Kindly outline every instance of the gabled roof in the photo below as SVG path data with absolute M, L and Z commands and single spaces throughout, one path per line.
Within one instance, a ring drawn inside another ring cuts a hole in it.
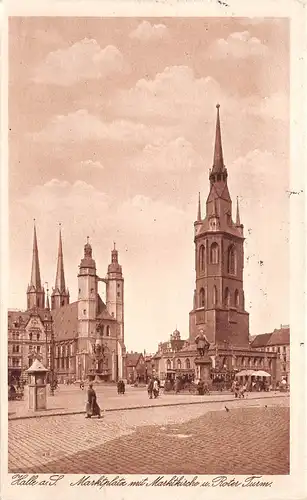
M 143 355 L 144 354 L 135 352 L 136 353 L 127 353 L 126 356 L 126 366 L 129 367 L 136 367 L 143 356 Z
M 254 348 L 263 347 L 267 346 L 268 341 L 269 341 L 272 334 L 270 333 L 265 333 L 267 334 L 255 335 L 251 343 L 251 347 Z
M 252 340 L 251 345 L 252 348 L 271 346 L 286 345 L 290 345 L 290 327 L 275 329 L 273 332 L 259 335 L 256 335 L 254 339 Z
M 288 328 L 285 328 L 275 329 L 272 333 L 267 345 L 273 346 L 274 345 L 285 345 L 290 344 L 290 328 L 286 327 Z
M 78 303 L 77 301 L 67 305 L 51 311 L 53 322 L 55 340 L 65 340 L 72 339 L 77 337 L 78 327 Z

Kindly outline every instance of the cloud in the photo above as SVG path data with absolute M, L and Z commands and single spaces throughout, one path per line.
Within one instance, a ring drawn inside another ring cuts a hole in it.
M 205 110 L 212 107 L 212 103 L 216 103 L 224 93 L 217 81 L 210 77 L 197 78 L 191 68 L 187 66 L 172 66 L 165 68 L 163 72 L 157 74 L 153 80 L 141 79 L 136 82 L 135 86 L 128 90 L 124 90 L 119 92 L 113 105 L 118 113 L 125 116 L 136 117 L 144 116 L 152 118 L 164 118 L 169 121 L 176 119 L 185 120 L 192 116 L 197 118 L 203 115 Z
M 235 32 L 231 34 L 225 39 L 218 39 L 209 47 L 208 52 L 210 54 L 211 58 L 224 59 L 231 57 L 238 59 L 245 59 L 249 57 L 258 57 L 264 56 L 268 53 L 268 49 L 257 37 L 252 37 L 248 31 L 244 31 L 242 32 Z
M 163 24 L 152 24 L 147 21 L 142 21 L 135 30 L 132 31 L 129 36 L 132 38 L 137 39 L 141 41 L 155 41 L 160 40 L 168 36 L 168 31 L 167 27 Z
M 138 156 L 131 161 L 131 166 L 138 170 L 146 172 L 155 172 L 159 173 L 164 172 L 171 172 L 175 173 L 188 172 L 194 169 L 200 168 L 203 163 L 203 161 L 194 149 L 193 145 L 183 137 L 179 137 L 169 142 L 157 144 L 150 144 L 146 145 Z
M 129 144 L 145 144 L 151 141 L 155 141 L 162 137 L 170 135 L 172 131 L 167 131 L 162 127 L 149 127 L 143 124 L 127 120 L 117 120 L 108 122 L 97 116 L 90 113 L 87 110 L 82 109 L 65 115 L 58 115 L 52 118 L 45 128 L 38 132 L 30 134 L 31 138 L 35 141 L 39 142 L 54 143 L 61 145 L 68 143 L 73 144 L 88 141 L 111 141 Z
M 39 213 L 47 216 L 58 211 L 59 221 L 67 211 L 75 220 L 80 220 L 90 213 L 100 211 L 107 208 L 110 201 L 108 195 L 95 189 L 92 185 L 80 180 L 71 183 L 57 179 L 52 179 L 44 184 L 34 186 L 29 194 L 20 200 L 21 204 L 28 207 L 32 214 Z
M 109 45 L 102 49 L 95 39 L 85 39 L 70 46 L 69 48 L 61 49 L 49 53 L 44 61 L 35 69 L 34 74 L 33 81 L 37 83 L 51 84 L 62 86 L 70 86 L 83 80 L 100 79 L 105 79 L 114 74 L 127 71 L 128 67 L 121 52 L 114 45 Z
M 102 169 L 105 167 L 98 161 L 89 160 L 85 160 L 80 162 L 80 166 L 86 168 L 95 168 Z
M 246 155 L 236 159 L 229 168 L 231 172 L 230 181 L 234 188 L 235 192 L 241 196 L 245 201 L 245 203 L 250 203 L 252 208 L 256 200 L 261 200 L 267 207 L 276 204 L 276 199 L 283 198 L 286 203 L 287 191 L 289 188 L 289 165 L 281 155 L 276 156 L 273 151 L 264 151 L 256 149 L 248 152 Z M 278 183 L 276 178 L 278 175 Z
M 285 121 L 289 121 L 289 98 L 286 92 L 278 92 L 263 98 L 256 103 L 251 103 L 248 109 L 249 113 L 256 115 L 261 115 L 264 117 L 271 119 Z

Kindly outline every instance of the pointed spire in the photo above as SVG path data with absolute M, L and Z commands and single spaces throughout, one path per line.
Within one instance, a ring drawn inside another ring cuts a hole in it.
M 201 221 L 201 206 L 200 191 L 199 193 L 198 202 L 198 206 L 197 221 Z
M 49 310 L 50 310 L 49 294 L 49 291 L 48 284 L 46 281 L 46 309 Z
M 61 224 L 59 224 L 59 244 L 58 251 L 57 268 L 55 284 L 55 289 L 57 289 L 61 292 L 65 291 L 65 282 L 64 269 L 63 254 L 62 241 L 61 228 Z
M 35 218 L 34 220 L 34 228 L 33 247 L 32 266 L 31 275 L 30 286 L 32 286 L 37 290 L 41 290 L 41 286 L 40 269 L 39 264 L 38 249 L 37 240 L 36 229 Z
M 219 104 L 216 105 L 217 111 L 216 127 L 215 144 L 214 155 L 212 173 L 221 173 L 224 169 L 223 153 L 222 148 L 221 132 L 220 121 L 220 116 L 219 112 L 220 106 Z
M 236 224 L 237 226 L 241 225 L 240 221 L 239 206 L 238 196 L 237 195 L 237 200 L 236 215 Z

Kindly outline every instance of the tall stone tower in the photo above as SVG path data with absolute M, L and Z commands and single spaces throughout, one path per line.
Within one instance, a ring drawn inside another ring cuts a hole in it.
M 213 165 L 209 173 L 210 189 L 206 204 L 206 214 L 204 219 L 202 218 L 200 197 L 199 196 L 197 219 L 194 224 L 195 232 L 195 260 L 196 280 L 193 309 L 190 313 L 190 341 L 194 340 L 200 329 L 203 329 L 209 341 L 218 345 L 222 345 L 226 342 L 234 346 L 249 346 L 249 316 L 244 307 L 243 275 L 244 259 L 243 243 L 244 245 L 243 226 L 240 222 L 238 202 L 237 207 L 236 221 L 232 221 L 232 203 L 227 184 L 228 173 L 224 164 L 221 135 L 219 105 L 217 105 L 217 113 L 215 143 Z
M 37 239 L 35 221 L 34 222 L 34 226 L 33 249 L 32 262 L 31 277 L 30 282 L 27 289 L 27 309 L 29 310 L 35 308 L 43 309 L 45 306 L 45 293 L 44 289 L 41 284 L 40 270 L 39 261 Z
M 57 269 L 56 273 L 55 286 L 52 293 L 51 298 L 51 306 L 52 310 L 69 304 L 69 292 L 65 285 L 64 265 L 63 256 L 62 239 L 61 230 L 60 226 L 59 235 L 59 245 L 58 250 Z
M 122 268 L 118 261 L 118 253 L 114 242 L 114 247 L 111 253 L 111 262 L 108 267 L 108 270 L 106 284 L 106 306 L 108 311 L 117 321 L 119 325 L 119 329 L 118 336 L 119 340 L 124 341 L 124 280 L 122 272 Z
M 78 283 L 78 351 L 80 352 L 84 350 L 90 352 L 89 339 L 95 339 L 96 329 L 96 322 L 98 298 L 96 267 L 95 261 L 92 257 L 92 248 L 89 242 L 89 238 L 87 238 L 87 242 L 84 248 L 84 256 L 79 266 Z

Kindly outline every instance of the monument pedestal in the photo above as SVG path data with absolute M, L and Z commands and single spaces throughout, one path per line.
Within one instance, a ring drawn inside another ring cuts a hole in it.
M 204 384 L 208 384 L 207 385 L 210 390 L 212 383 L 211 376 L 211 360 L 208 355 L 203 357 L 199 357 L 195 358 L 196 374 L 196 378 L 204 382 Z

